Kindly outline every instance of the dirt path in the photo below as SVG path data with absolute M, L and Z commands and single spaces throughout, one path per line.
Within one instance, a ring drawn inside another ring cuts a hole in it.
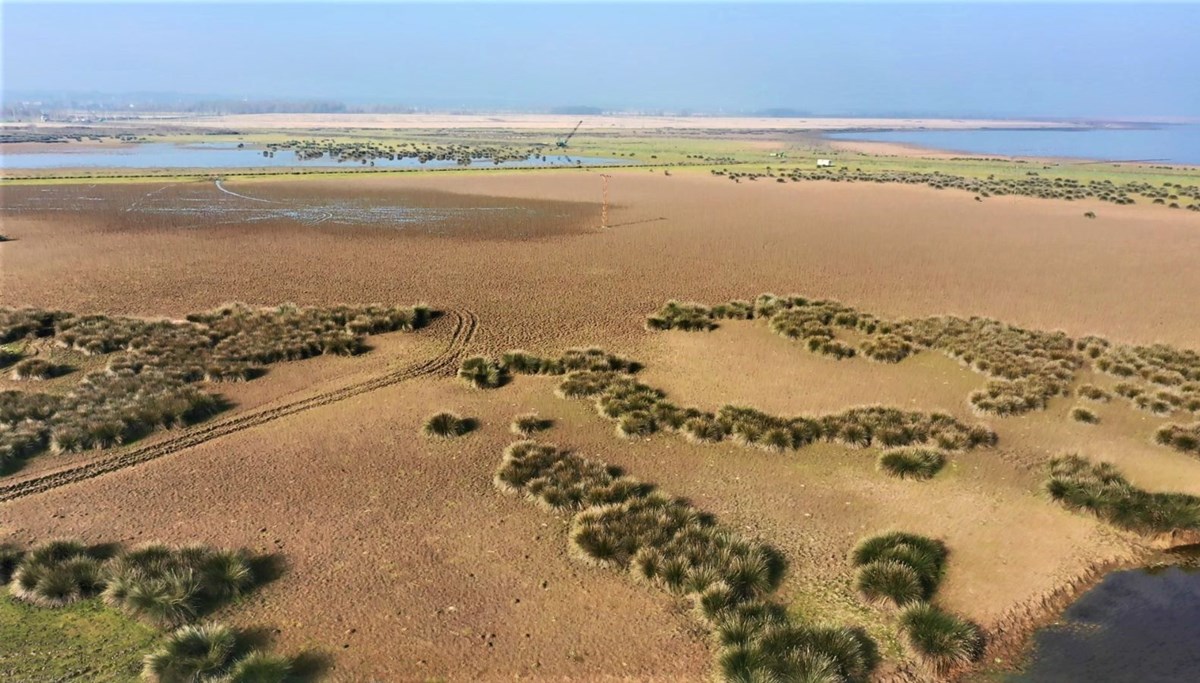
M 454 330 L 446 349 L 438 355 L 419 363 L 357 383 L 277 406 L 258 410 L 196 427 L 168 440 L 140 447 L 122 453 L 0 487 L 0 502 L 6 502 L 114 472 L 172 454 L 202 443 L 257 426 L 293 414 L 353 397 L 413 378 L 437 374 L 453 367 L 459 361 L 477 329 L 478 317 L 470 310 L 449 310 L 446 315 L 454 320 Z

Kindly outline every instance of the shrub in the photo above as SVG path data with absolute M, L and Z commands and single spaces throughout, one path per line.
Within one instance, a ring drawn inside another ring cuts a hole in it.
M 851 554 L 852 565 L 860 568 L 858 588 L 867 599 L 875 602 L 887 597 L 900 606 L 915 600 L 928 600 L 936 590 L 943 576 L 947 550 L 941 542 L 917 535 L 903 532 L 889 532 L 884 534 L 865 539 L 858 544 Z M 910 579 L 915 579 L 917 589 L 914 593 Z M 905 571 L 896 565 L 903 567 L 910 571 Z
M 55 364 L 40 358 L 28 358 L 18 362 L 12 367 L 11 376 L 12 380 L 47 380 L 64 374 L 69 371 L 68 367 Z
M 255 579 L 248 557 L 240 551 L 215 550 L 197 546 L 175 548 L 159 545 L 149 545 L 117 556 L 104 571 L 106 585 L 102 596 L 106 604 L 157 626 L 171 628 L 187 623 L 246 592 L 253 586 Z
M 1052 459 L 1049 466 L 1050 474 L 1045 486 L 1049 496 L 1069 509 L 1087 511 L 1116 526 L 1140 533 L 1157 533 L 1200 529 L 1200 498 L 1179 493 L 1152 493 L 1135 487 L 1125 479 L 1115 467 L 1108 463 L 1093 464 L 1080 456 L 1069 454 Z
M 255 650 L 251 652 L 234 663 L 227 674 L 221 679 L 221 683 L 284 683 L 290 676 L 292 669 L 292 663 L 290 659 Z
M 94 595 L 102 588 L 100 560 L 83 545 L 75 541 L 57 540 L 34 548 L 23 557 L 12 573 L 9 588 L 11 595 L 18 600 L 45 607 L 59 607 Z
M 519 436 L 528 437 L 538 432 L 545 431 L 553 426 L 553 420 L 541 417 L 534 413 L 530 413 L 516 416 L 510 426 L 510 431 Z
M 1111 400 L 1111 395 L 1106 391 L 1092 384 L 1083 384 L 1076 390 L 1076 395 L 1081 398 L 1094 401 L 1105 402 Z
M 212 681 L 225 672 L 231 662 L 237 643 L 236 635 L 229 627 L 218 624 L 207 624 L 198 626 L 184 626 L 169 635 L 159 650 L 145 656 L 143 663 L 143 678 L 160 683 L 174 683 L 182 681 Z
M 907 645 L 921 662 L 939 676 L 944 676 L 956 669 L 970 665 L 982 656 L 984 641 L 982 631 L 973 623 L 944 611 L 935 606 L 923 603 L 914 605 L 906 609 L 900 617 L 900 625 Z
M 878 466 L 880 470 L 894 477 L 927 480 L 931 478 L 941 470 L 945 463 L 946 458 L 944 451 L 928 448 L 910 447 L 890 449 L 882 453 L 878 461 Z
M 688 419 L 682 426 L 681 430 L 689 440 L 695 443 L 711 443 L 723 440 L 727 434 L 723 425 L 713 417 L 702 415 Z
M 631 439 L 647 437 L 657 431 L 658 427 L 653 417 L 649 412 L 642 410 L 637 410 L 621 415 L 618 420 L 616 429 L 620 436 Z
M 1200 422 L 1189 425 L 1165 424 L 1155 432 L 1155 441 L 1162 445 L 1166 445 L 1183 452 L 1200 454 Z
M 669 301 L 658 311 L 646 318 L 646 329 L 654 331 L 660 331 L 674 329 L 686 331 L 707 331 L 717 328 L 709 308 L 695 303 L 682 303 L 675 301 Z
M 898 363 L 913 353 L 914 348 L 910 342 L 895 334 L 883 334 L 864 341 L 860 347 L 864 356 L 872 360 L 889 363 Z
M 440 438 L 452 438 L 463 435 L 471 431 L 475 422 L 469 418 L 462 418 L 453 412 L 439 412 L 428 418 L 423 427 L 423 432 L 428 436 Z
M 458 376 L 469 384 L 477 388 L 497 388 L 508 381 L 508 372 L 501 366 L 493 360 L 480 356 L 476 356 L 467 359 L 463 362 L 458 372 Z
M 856 582 L 857 590 L 869 601 L 875 603 L 890 601 L 896 605 L 901 606 L 927 598 L 921 579 L 916 570 L 907 564 L 893 560 L 880 560 L 863 565 L 859 570 Z
M 1071 418 L 1076 421 L 1091 424 L 1095 424 L 1099 422 L 1099 418 L 1093 410 L 1083 406 L 1074 406 L 1070 412 Z

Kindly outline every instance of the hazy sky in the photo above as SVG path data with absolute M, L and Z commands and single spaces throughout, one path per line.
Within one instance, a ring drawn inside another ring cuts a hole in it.
M 3 74 L 5 91 L 176 92 L 258 98 L 322 98 L 422 106 L 532 108 L 565 105 L 717 111 L 786 107 L 822 114 L 931 113 L 949 115 L 1119 117 L 1200 115 L 1200 5 L 952 5 L 844 4 L 688 5 L 312 4 L 21 4 L 3 1 Z

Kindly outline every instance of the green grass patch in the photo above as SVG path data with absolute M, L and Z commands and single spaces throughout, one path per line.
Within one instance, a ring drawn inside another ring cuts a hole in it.
M 160 635 L 155 630 L 104 606 L 99 599 L 89 599 L 56 609 L 47 609 L 19 603 L 6 594 L 0 594 L 0 670 L 0 680 L 13 681 L 85 680 L 92 682 L 135 681 L 142 666 L 142 656 L 153 648 Z

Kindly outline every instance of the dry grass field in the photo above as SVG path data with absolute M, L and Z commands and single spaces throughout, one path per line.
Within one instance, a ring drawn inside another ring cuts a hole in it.
M 942 539 L 952 552 L 938 604 L 976 621 L 993 640 L 988 661 L 1008 665 L 1029 628 L 1061 605 L 1060 588 L 1145 553 L 1142 539 L 1054 504 L 1041 490 L 1049 457 L 1071 451 L 1112 462 L 1142 489 L 1200 494 L 1200 459 L 1154 444 L 1151 436 L 1166 420 L 1118 400 L 1096 405 L 1098 425 L 1070 420 L 1074 396 L 1019 417 L 977 416 L 965 398 L 987 378 L 932 350 L 894 365 L 812 354 L 757 321 L 727 321 L 710 333 L 648 332 L 644 317 L 670 298 L 712 303 L 770 292 L 836 299 L 879 316 L 981 315 L 1032 328 L 1194 349 L 1200 347 L 1200 320 L 1193 311 L 1200 286 L 1200 218 L 1148 207 L 1007 197 L 975 202 L 969 194 L 894 185 L 734 183 L 718 178 L 639 171 L 612 172 L 610 226 L 601 229 L 599 174 L 573 171 L 386 177 L 1 186 L 4 233 L 14 240 L 0 245 L 0 305 L 172 319 L 230 302 L 315 305 L 423 302 L 479 320 L 459 351 L 495 355 L 516 347 L 550 355 L 572 346 L 599 346 L 646 364 L 638 378 L 685 406 L 747 405 L 779 415 L 817 415 L 873 403 L 985 422 L 1000 436 L 998 446 L 955 453 L 933 481 L 888 478 L 876 470 L 877 451 L 823 442 L 781 455 L 726 442 L 702 446 L 668 434 L 626 441 L 587 402 L 556 398 L 554 378 L 519 376 L 497 390 L 477 390 L 453 378 L 453 366 L 276 419 L 125 469 L 0 504 L 0 536 L 23 544 L 65 535 L 89 541 L 194 541 L 281 555 L 287 569 L 229 614 L 231 624 L 273 629 L 276 650 L 325 652 L 332 680 L 704 680 L 712 674 L 712 647 L 684 602 L 613 571 L 581 564 L 569 554 L 566 519 L 497 493 L 491 482 L 517 415 L 534 412 L 555 422 L 541 439 L 612 464 L 689 501 L 739 533 L 780 550 L 788 569 L 776 596 L 796 615 L 822 623 L 861 626 L 877 641 L 883 660 L 875 678 L 921 679 L 890 614 L 859 599 L 847 555 L 861 538 L 894 528 Z M 235 416 L 348 386 L 439 353 L 456 332 L 449 316 L 416 333 L 372 336 L 369 354 L 279 363 L 255 381 L 217 386 Z M 421 436 L 423 420 L 442 409 L 479 420 L 479 428 L 452 441 Z M 41 477 L 100 456 L 40 454 L 0 485 Z M 1112 390 L 1117 379 L 1088 371 L 1076 379 Z

